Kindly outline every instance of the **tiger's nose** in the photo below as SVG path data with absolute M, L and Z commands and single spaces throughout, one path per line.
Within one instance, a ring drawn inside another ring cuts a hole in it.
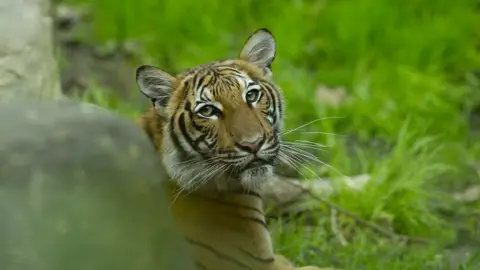
M 240 141 L 238 144 L 239 147 L 244 150 L 250 152 L 256 152 L 260 149 L 262 142 L 262 137 L 258 137 L 253 139 Z

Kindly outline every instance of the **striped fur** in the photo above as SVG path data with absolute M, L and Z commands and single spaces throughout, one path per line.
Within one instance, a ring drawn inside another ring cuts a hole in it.
M 282 125 L 284 110 L 281 90 L 272 81 L 271 64 L 275 57 L 275 42 L 269 30 L 261 29 L 253 34 L 245 44 L 239 58 L 213 62 L 195 67 L 175 76 L 152 66 L 142 66 L 137 71 L 137 82 L 142 93 L 152 100 L 152 107 L 138 120 L 162 156 L 162 161 L 172 180 L 167 184 L 171 205 L 171 210 L 178 227 L 191 247 L 198 269 L 217 270 L 280 270 L 295 269 L 283 257 L 274 254 L 269 232 L 266 224 L 261 197 L 256 193 L 259 187 L 273 172 L 273 165 L 276 160 L 280 146 L 279 135 Z M 300 269 L 320 269 L 314 267 Z

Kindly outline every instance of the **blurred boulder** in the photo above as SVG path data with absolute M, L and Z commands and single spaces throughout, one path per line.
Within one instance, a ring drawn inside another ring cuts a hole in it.
M 129 121 L 97 107 L 67 100 L 50 101 L 15 100 L 0 103 L 0 264 L 2 269 L 15 270 L 161 270 L 183 270 L 194 269 L 182 239 L 174 228 L 161 183 L 166 177 L 150 142 L 143 132 Z

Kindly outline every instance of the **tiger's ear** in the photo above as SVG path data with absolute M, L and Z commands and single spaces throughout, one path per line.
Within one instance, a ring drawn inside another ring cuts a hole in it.
M 151 99 L 154 105 L 156 110 L 160 113 L 164 112 L 174 88 L 174 86 L 176 79 L 172 76 L 166 72 L 159 69 L 155 67 L 147 65 L 144 65 L 137 68 L 136 75 L 136 80 L 140 90 L 145 96 Z
M 271 73 L 271 65 L 275 58 L 276 54 L 276 43 L 274 37 L 270 31 L 265 28 L 263 28 L 256 31 L 249 37 L 244 46 L 240 54 L 240 58 L 254 64 L 267 71 Z

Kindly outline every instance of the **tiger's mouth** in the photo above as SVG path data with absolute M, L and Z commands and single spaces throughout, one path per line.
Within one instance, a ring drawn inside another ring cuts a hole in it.
M 245 170 L 252 169 L 268 165 L 272 165 L 272 163 L 271 161 L 259 158 L 255 158 L 243 167 L 243 171 Z

